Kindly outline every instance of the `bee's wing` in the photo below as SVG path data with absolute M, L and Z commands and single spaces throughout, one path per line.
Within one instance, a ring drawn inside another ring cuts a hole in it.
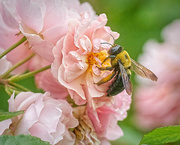
M 129 78 L 127 73 L 120 61 L 118 61 L 120 69 L 121 74 L 124 87 L 128 95 L 131 95 L 132 93 L 132 85 Z
M 154 73 L 139 63 L 132 59 L 131 60 L 131 70 L 132 70 L 137 74 L 142 77 L 150 79 L 153 81 L 157 81 L 158 78 L 157 77 Z

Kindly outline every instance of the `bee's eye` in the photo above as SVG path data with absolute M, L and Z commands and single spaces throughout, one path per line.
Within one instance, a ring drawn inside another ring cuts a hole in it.
M 112 47 L 111 48 L 108 52 L 110 55 L 115 55 L 119 54 L 122 50 L 122 47 L 120 45 L 116 45 Z

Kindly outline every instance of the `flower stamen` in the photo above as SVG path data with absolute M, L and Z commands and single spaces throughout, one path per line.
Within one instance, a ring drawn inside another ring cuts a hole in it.
M 89 66 L 90 71 L 92 71 L 92 67 L 94 64 L 98 66 L 100 66 L 104 59 L 108 56 L 108 52 L 106 50 L 102 50 L 104 51 L 100 51 L 99 53 L 94 53 L 92 52 L 87 55 L 86 63 L 90 65 Z M 108 60 L 101 65 L 103 66 L 110 66 L 110 61 Z

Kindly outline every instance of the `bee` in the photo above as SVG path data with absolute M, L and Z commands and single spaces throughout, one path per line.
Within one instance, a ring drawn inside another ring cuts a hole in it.
M 110 59 L 111 66 L 109 67 L 100 67 L 96 66 L 101 70 L 107 70 L 112 71 L 112 73 L 106 77 L 102 79 L 98 82 L 96 83 L 98 86 L 111 80 L 112 79 L 113 79 L 111 84 L 106 92 L 107 92 L 107 96 L 113 96 L 118 94 L 124 90 L 125 89 L 127 93 L 127 94 L 131 95 L 132 93 L 132 84 L 130 80 L 131 72 L 131 70 L 135 72 L 137 74 L 142 77 L 147 78 L 153 81 L 157 81 L 158 78 L 157 77 L 154 73 L 142 65 L 131 58 L 130 57 L 128 53 L 119 45 L 115 44 L 116 45 L 113 45 L 107 42 L 101 44 L 107 44 L 111 45 L 111 47 L 108 52 L 109 56 L 105 58 L 102 64 L 109 59 Z

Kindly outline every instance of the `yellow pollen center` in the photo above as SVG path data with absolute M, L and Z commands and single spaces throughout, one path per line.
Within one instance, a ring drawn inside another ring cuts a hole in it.
M 89 53 L 87 56 L 87 60 L 86 63 L 88 63 L 90 65 L 96 64 L 96 59 L 94 58 L 98 56 L 98 53 L 91 53 L 93 52 Z
M 90 65 L 89 66 L 90 71 L 92 71 L 92 67 L 94 64 L 98 66 L 101 66 L 101 64 L 106 57 L 108 57 L 108 54 L 106 50 L 104 50 L 98 53 L 94 53 L 92 52 L 87 55 L 87 58 L 86 63 Z M 104 62 L 102 66 L 110 66 L 110 60 L 106 60 L 108 61 Z

